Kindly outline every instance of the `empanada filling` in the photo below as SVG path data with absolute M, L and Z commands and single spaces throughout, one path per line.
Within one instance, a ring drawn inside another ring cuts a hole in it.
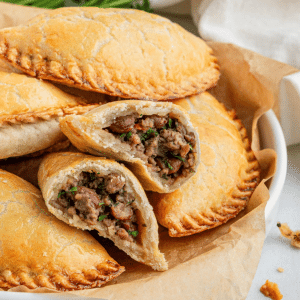
M 138 231 L 135 198 L 128 190 L 124 177 L 116 173 L 112 173 L 103 176 L 94 171 L 80 172 L 78 179 L 70 178 L 61 188 L 56 199 L 50 202 L 51 205 L 72 217 L 76 215 L 83 221 L 90 225 L 94 225 L 100 222 L 105 226 L 109 234 L 114 234 L 118 235 L 120 239 L 126 240 L 131 242 L 135 241 L 139 233 Z
M 196 142 L 194 133 L 188 131 L 179 120 L 168 115 L 164 116 L 154 115 L 139 115 L 135 113 L 133 114 L 119 117 L 105 130 L 113 134 L 123 142 L 131 146 L 132 153 L 146 162 L 148 167 L 153 171 L 159 173 L 160 177 L 168 181 L 169 185 L 173 184 L 178 178 L 187 177 L 189 173 L 195 171 L 195 146 Z

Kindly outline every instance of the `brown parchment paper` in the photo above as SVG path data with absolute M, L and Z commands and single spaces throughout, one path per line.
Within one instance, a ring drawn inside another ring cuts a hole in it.
M 259 150 L 259 134 L 256 126 L 259 116 L 272 107 L 278 112 L 278 84 L 283 76 L 296 72 L 294 68 L 233 45 L 214 42 L 210 42 L 221 68 L 221 77 L 217 86 L 209 91 L 229 108 L 234 108 L 244 123 L 252 140 L 252 146 L 254 150 L 262 168 L 263 181 L 255 191 L 246 209 L 235 218 L 224 225 L 205 232 L 187 237 L 177 238 L 170 238 L 165 228 L 159 227 L 160 241 L 160 249 L 164 253 L 169 264 L 169 270 L 165 272 L 155 272 L 150 268 L 134 261 L 113 245 L 111 241 L 95 236 L 113 258 L 126 267 L 126 272 L 100 289 L 85 290 L 59 294 L 72 294 L 96 298 L 116 300 L 127 299 L 171 299 L 178 300 L 187 299 L 191 300 L 202 299 L 206 300 L 213 299 L 245 299 L 250 288 L 260 257 L 265 235 L 265 225 L 264 208 L 269 197 L 268 189 L 263 183 L 274 174 L 276 167 L 276 153 L 269 149 Z M 43 10 L 4 3 L 0 3 L 0 28 L 18 25 L 33 17 Z M 22 158 L 15 161 L 0 162 L 0 166 L 28 180 L 37 185 L 36 172 L 41 159 Z M 24 287 L 17 287 L 9 291 L 44 293 L 54 292 L 47 289 L 41 288 L 34 290 L 30 290 Z

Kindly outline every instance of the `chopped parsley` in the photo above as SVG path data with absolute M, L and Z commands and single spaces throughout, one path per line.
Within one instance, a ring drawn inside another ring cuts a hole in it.
M 132 131 L 128 132 L 126 136 L 128 140 L 132 135 L 132 132 L 130 132 Z
M 106 205 L 104 204 L 106 203 L 102 202 L 98 204 L 99 206 Z
M 163 179 L 168 180 L 169 179 L 166 174 L 163 174 L 162 177 Z
M 186 160 L 181 157 L 182 156 L 177 156 L 172 153 L 171 153 L 174 157 L 182 161 L 183 162 Z
M 75 187 L 77 186 L 73 187 L 68 191 L 71 192 L 74 196 L 74 192 L 77 191 L 77 187 Z
M 117 202 L 114 202 L 116 203 L 113 203 L 114 208 L 115 207 L 119 205 L 121 203 Z
M 137 231 L 132 231 L 128 230 L 128 234 L 133 235 L 131 236 L 135 237 L 140 233 Z
M 163 126 L 162 128 L 163 130 L 166 129 L 166 126 Z
M 104 188 L 104 183 L 100 183 L 102 184 L 99 184 L 97 188 L 101 190 Z
M 190 148 L 190 150 L 193 150 L 193 146 L 192 148 L 191 144 L 189 144 Z
M 142 115 L 144 114 L 140 114 L 140 117 L 144 116 Z
M 158 132 L 157 132 L 151 128 L 149 128 L 146 132 L 146 133 L 141 136 L 140 140 L 143 141 L 144 141 L 149 138 L 152 133 L 154 133 L 155 136 L 159 135 L 158 134 Z
M 173 170 L 173 168 L 166 159 L 165 162 L 165 163 L 170 170 Z
M 124 133 L 120 135 L 120 138 L 124 137 L 126 134 Z
M 58 195 L 58 199 L 59 198 L 64 194 L 67 192 L 64 191 L 60 191 Z
M 108 215 L 101 215 L 100 217 L 99 215 L 98 221 L 100 221 L 104 220 L 107 216 Z
M 90 179 L 90 180 L 94 181 L 96 178 L 95 173 L 93 172 L 91 173 L 89 173 Z
M 172 126 L 172 119 L 169 119 L 168 124 L 170 129 Z
M 134 198 L 132 201 L 127 202 L 126 206 L 127 205 L 128 205 L 132 204 L 135 200 Z

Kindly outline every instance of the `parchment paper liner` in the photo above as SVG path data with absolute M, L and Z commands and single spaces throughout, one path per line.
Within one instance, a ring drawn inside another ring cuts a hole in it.
M 105 299 L 179 299 L 245 299 L 249 290 L 260 258 L 265 235 L 265 223 L 264 210 L 269 194 L 264 182 L 275 173 L 276 165 L 276 154 L 273 150 L 267 149 L 259 151 L 259 138 L 256 125 L 259 117 L 269 109 L 273 107 L 278 116 L 278 84 L 282 77 L 299 71 L 289 66 L 261 56 L 255 53 L 233 45 L 214 42 L 209 43 L 218 58 L 222 74 L 218 85 L 210 91 L 215 97 L 229 108 L 234 108 L 244 123 L 252 140 L 252 147 L 262 167 L 263 181 L 255 191 L 246 209 L 235 218 L 224 225 L 200 234 L 182 238 L 169 238 L 166 228 L 160 227 L 160 248 L 168 260 L 170 269 L 165 272 L 156 272 L 147 267 L 132 260 L 124 253 L 114 247 L 111 242 L 104 239 L 98 239 L 113 258 L 126 267 L 126 273 L 99 289 L 80 291 L 69 293 L 89 297 L 95 297 Z M 38 9 L 0 3 L 0 27 L 17 25 L 36 15 Z M 17 287 L 9 291 L 47 293 L 54 292 L 43 288 L 32 290 L 22 287 Z M 23 176 L 26 180 L 26 173 L 14 164 L 14 173 Z M 35 159 L 35 163 L 31 161 L 30 164 L 39 163 L 40 159 Z M 35 180 L 31 173 L 30 182 Z M 10 169 L 7 163 L 5 169 Z

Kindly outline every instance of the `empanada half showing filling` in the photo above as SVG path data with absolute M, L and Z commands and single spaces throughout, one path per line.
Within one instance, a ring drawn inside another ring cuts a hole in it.
M 60 125 L 62 130 L 76 147 L 82 151 L 101 156 L 111 157 L 125 162 L 142 184 L 144 189 L 162 193 L 174 191 L 194 175 L 198 167 L 200 151 L 198 134 L 192 125 L 186 112 L 181 107 L 169 102 L 159 103 L 144 101 L 129 100 L 109 103 L 95 109 L 81 117 L 60 118 Z
M 150 266 L 154 269 L 162 271 L 167 269 L 167 264 L 162 253 L 158 250 L 158 225 L 151 207 L 140 183 L 130 171 L 122 165 L 110 159 L 95 157 L 79 153 L 54 153 L 47 156 L 41 163 L 38 174 L 39 184 L 49 211 L 61 220 L 72 226 L 85 230 L 97 230 L 100 236 L 111 239 L 120 249 L 124 251 L 134 259 Z
M 48 211 L 40 191 L 34 186 L 17 176 L 0 169 L 0 189 L 1 193 L 0 202 L 0 222 L 1 226 L 0 235 L 0 288 L 6 290 L 20 286 L 32 289 L 43 287 L 59 291 L 79 290 L 99 287 L 123 273 L 125 268 L 119 265 L 91 235 L 81 230 L 71 227 L 59 220 Z

